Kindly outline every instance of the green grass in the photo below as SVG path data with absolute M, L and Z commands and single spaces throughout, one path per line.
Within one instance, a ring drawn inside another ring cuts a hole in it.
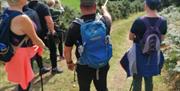
M 79 4 L 80 6 L 80 0 L 59 0 L 63 3 L 62 4 L 67 6 L 71 8 L 79 11 L 80 9 Z
M 131 43 L 128 39 L 128 33 L 132 24 L 132 23 L 136 18 L 137 17 L 142 15 L 144 13 L 138 13 L 131 16 L 128 19 L 124 19 L 113 22 L 112 30 L 111 37 L 112 35 L 113 52 L 113 56 L 110 62 L 111 67 L 108 74 L 108 85 L 109 91 L 128 91 L 132 80 L 132 78 L 126 78 L 126 75 L 124 71 L 119 64 L 119 61 L 122 56 L 127 50 L 131 45 Z M 63 61 L 58 63 L 64 70 L 65 71 L 61 74 L 56 75 L 54 76 L 49 73 L 45 75 L 44 76 L 44 91 L 78 91 L 78 86 L 76 81 L 75 85 L 77 86 L 73 87 L 74 83 L 73 82 L 73 72 L 68 70 L 67 69 L 65 62 L 66 61 Z M 15 86 L 11 84 L 7 81 L 6 75 L 5 73 L 2 65 L 0 65 L 0 91 L 10 91 L 11 88 L 12 90 Z M 164 83 L 163 81 L 164 81 L 162 77 L 158 76 L 159 77 L 155 77 L 154 82 L 154 91 L 167 91 L 167 87 Z M 33 90 L 34 91 L 40 91 L 40 86 L 39 77 L 37 76 L 34 81 Z M 44 58 L 46 61 L 50 61 L 48 59 L 47 51 L 45 56 L 44 54 Z M 91 91 L 95 91 L 93 84 L 91 90 Z

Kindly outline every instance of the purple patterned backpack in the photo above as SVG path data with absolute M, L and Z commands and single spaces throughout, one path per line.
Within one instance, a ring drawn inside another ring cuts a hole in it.
M 160 50 L 161 38 L 161 33 L 159 29 L 160 25 L 162 21 L 162 17 L 159 17 L 159 18 L 153 27 L 152 25 L 151 25 L 149 21 L 146 17 L 143 17 L 141 18 L 144 23 L 146 27 L 146 30 L 141 41 L 140 42 L 142 49 L 142 53 L 145 54 L 150 54 L 154 52 L 156 52 Z

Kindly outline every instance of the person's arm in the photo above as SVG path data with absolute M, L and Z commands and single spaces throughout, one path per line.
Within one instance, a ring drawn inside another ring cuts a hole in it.
M 77 41 L 77 31 L 76 33 L 77 29 L 78 29 L 76 25 L 72 23 L 69 28 L 66 36 L 65 45 L 64 50 L 64 54 L 69 71 L 70 70 L 74 70 L 75 64 L 73 63 L 72 54 L 73 44 L 74 46 L 76 39 Z
M 161 26 L 160 27 L 162 28 L 161 33 L 162 33 L 161 38 L 162 41 L 164 41 L 166 33 L 167 33 L 167 20 L 163 20 L 163 22 Z
M 64 49 L 64 54 L 69 71 L 70 70 L 74 70 L 74 67 L 75 65 L 72 60 L 72 53 L 71 55 L 73 47 L 71 47 L 65 46 Z
M 133 41 L 136 37 L 134 33 L 130 32 L 129 33 L 129 40 L 132 40 Z
M 29 17 L 25 15 L 20 15 L 22 16 L 18 16 L 13 19 L 11 23 L 11 30 L 15 32 L 17 33 L 15 34 L 22 34 L 22 33 L 27 35 L 32 41 L 33 43 L 43 48 L 45 48 L 46 47 L 42 40 L 38 37 L 35 31 L 35 29 L 32 22 Z
M 54 23 L 51 16 L 45 16 L 45 18 L 48 28 L 48 29 L 53 35 L 55 32 L 54 27 Z
M 44 18 L 46 22 L 49 32 L 53 34 L 55 33 L 54 24 L 52 17 L 50 13 L 50 10 L 47 5 L 42 5 L 42 12 L 44 16 Z
M 137 37 L 136 33 L 137 35 L 139 30 L 140 31 L 143 29 L 141 28 L 144 23 L 139 19 L 141 18 L 137 18 L 132 25 L 132 26 L 129 32 L 129 40 L 134 41 L 135 41 L 135 40 Z M 138 26 L 142 25 L 141 26 L 141 27 Z
M 65 58 L 67 63 L 71 63 L 72 61 L 72 55 L 71 55 L 73 47 L 71 47 L 65 46 L 64 48 L 64 52 Z
M 112 20 L 111 16 L 108 11 L 106 7 L 107 6 L 102 6 L 101 9 L 103 16 L 107 17 L 112 24 Z

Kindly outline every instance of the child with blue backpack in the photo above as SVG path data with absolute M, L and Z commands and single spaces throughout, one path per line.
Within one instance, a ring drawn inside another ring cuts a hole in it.
M 110 36 L 111 22 L 112 22 L 110 14 L 108 12 L 105 7 L 102 7 L 102 13 L 103 13 L 102 17 L 97 15 L 96 14 L 96 0 L 80 0 L 80 5 L 82 16 L 80 19 L 77 19 L 73 21 L 69 28 L 65 43 L 64 53 L 67 64 L 69 70 L 75 70 L 75 65 L 76 67 L 77 76 L 79 87 L 79 91 L 90 91 L 90 85 L 93 80 L 95 87 L 97 91 L 108 91 L 107 86 L 107 75 L 109 68 L 109 61 L 112 56 L 112 46 L 109 40 Z M 73 45 L 76 45 L 76 52 L 77 64 L 74 64 L 73 61 L 71 53 L 72 53 Z
M 162 16 L 158 15 L 157 9 L 159 9 L 161 3 L 160 0 L 145 0 L 144 3 L 144 8 L 146 12 L 146 15 L 142 17 L 137 18 L 133 24 L 129 34 L 129 39 L 133 41 L 134 42 L 133 46 L 134 45 L 127 54 L 127 58 L 129 62 L 127 63 L 130 64 L 132 63 L 131 67 L 132 66 L 133 66 L 132 69 L 126 69 L 127 65 L 125 66 L 126 63 L 122 63 L 127 61 L 124 61 L 125 58 L 123 59 L 121 63 L 123 67 L 125 67 L 128 76 L 133 76 L 133 84 L 132 82 L 133 87 L 133 91 L 141 91 L 142 79 L 143 77 L 145 81 L 145 91 L 153 91 L 153 76 L 157 75 L 161 73 L 161 69 L 163 65 L 164 59 L 164 57 L 160 49 L 160 45 L 161 43 L 164 39 L 164 37 L 167 31 L 167 22 Z M 130 56 L 133 51 L 134 49 L 134 54 L 135 59 L 133 63 L 131 58 L 130 57 Z M 133 73 L 128 73 L 131 72 Z

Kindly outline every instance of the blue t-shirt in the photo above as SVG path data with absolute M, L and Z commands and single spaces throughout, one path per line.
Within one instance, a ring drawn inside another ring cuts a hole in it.
M 136 37 L 134 41 L 135 43 L 139 43 L 139 42 L 143 37 L 144 34 L 146 30 L 146 27 L 144 23 L 140 17 L 136 19 L 133 24 L 130 31 L 136 35 Z M 162 35 L 165 35 L 167 32 L 167 21 L 164 19 L 162 19 L 162 21 L 160 25 L 159 30 L 160 30 Z M 154 26 L 159 18 L 160 17 L 144 17 L 148 19 L 150 24 L 153 26 Z

